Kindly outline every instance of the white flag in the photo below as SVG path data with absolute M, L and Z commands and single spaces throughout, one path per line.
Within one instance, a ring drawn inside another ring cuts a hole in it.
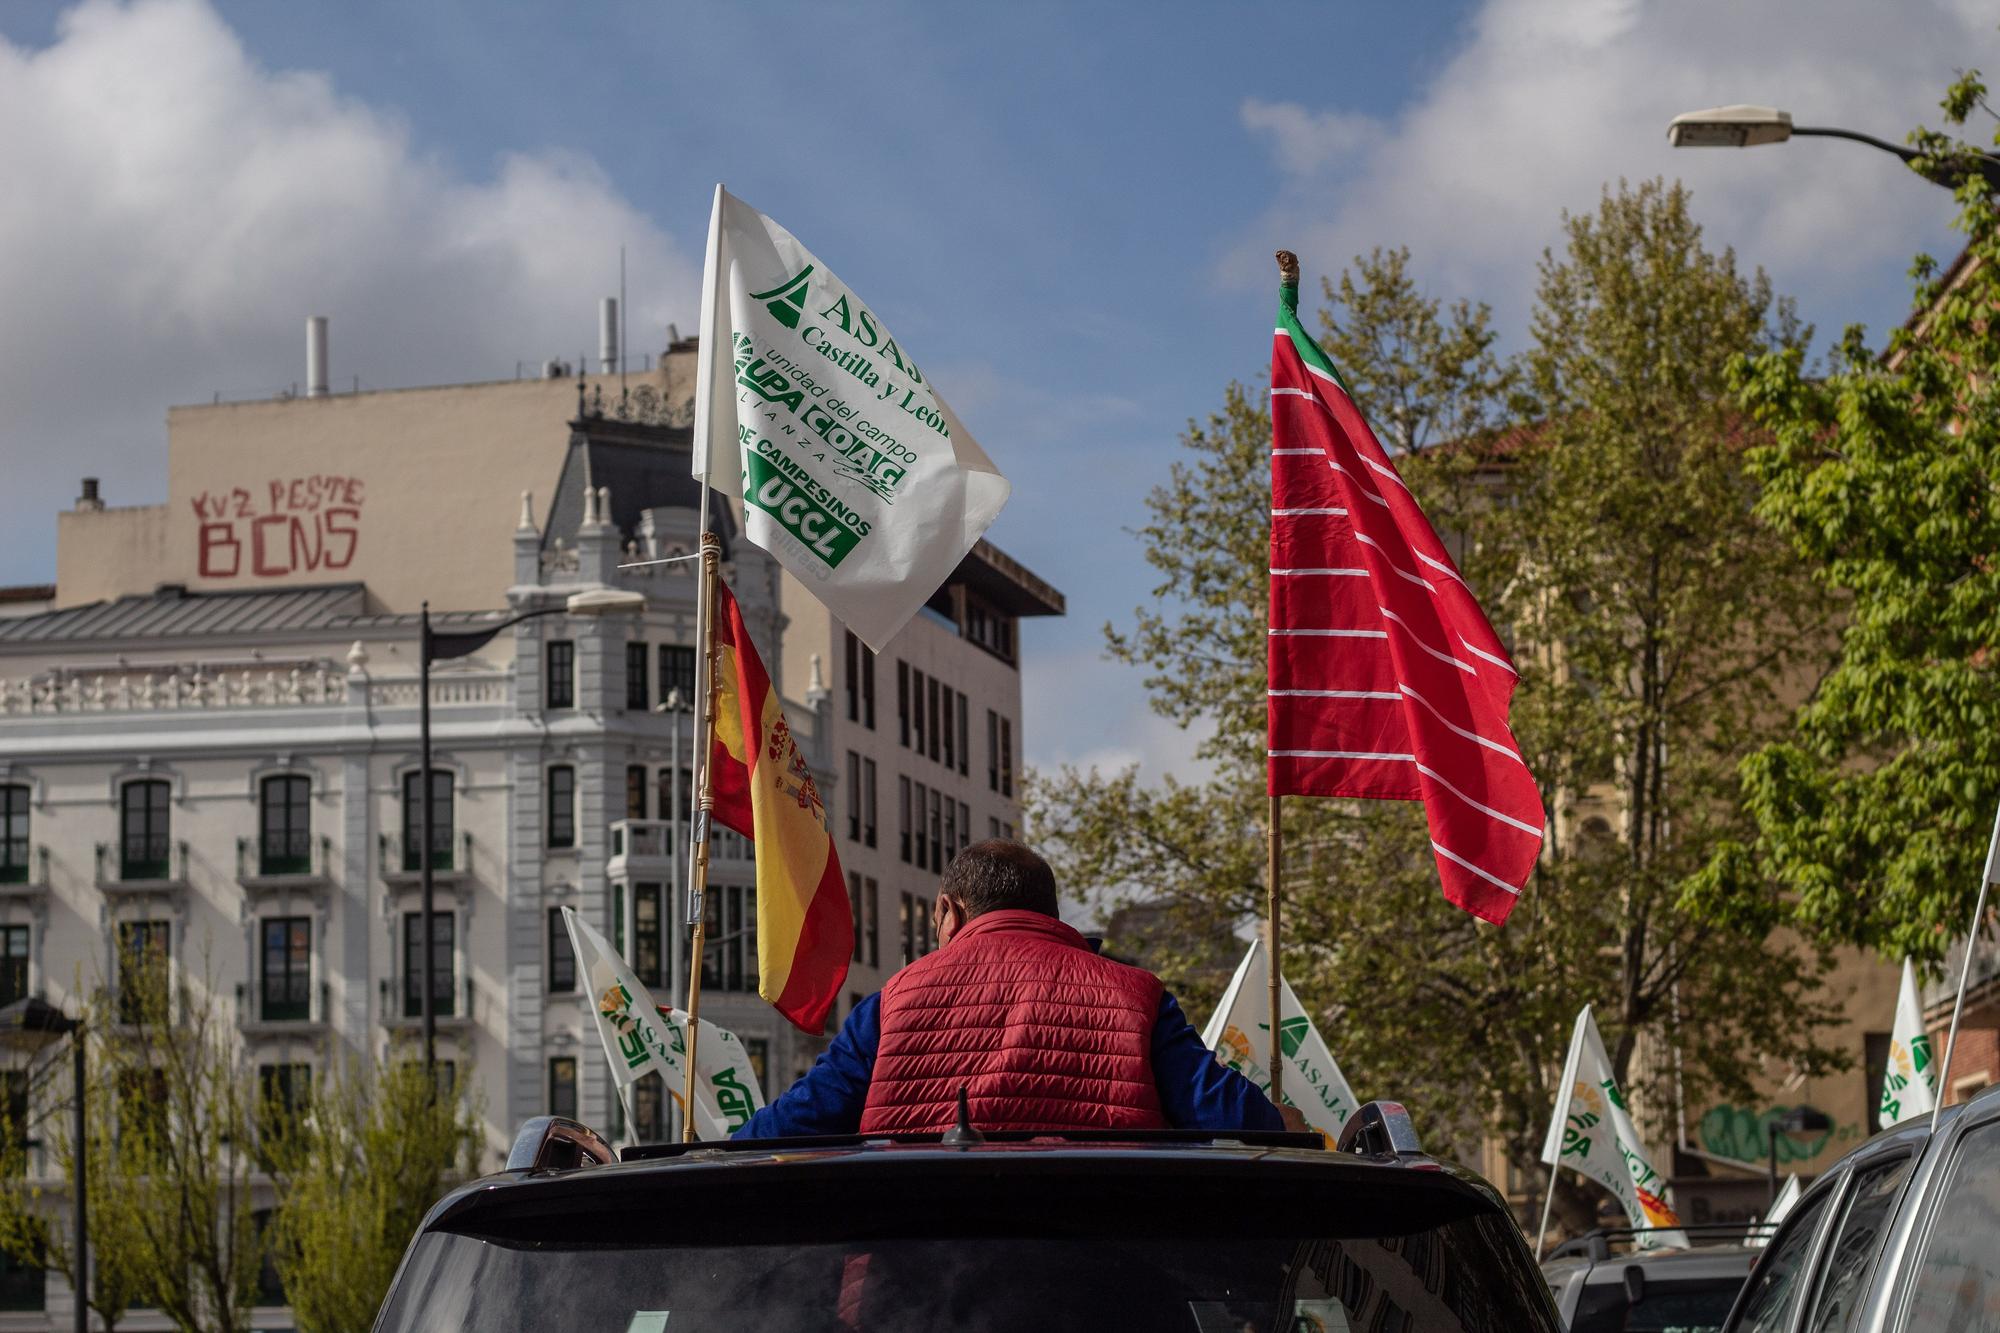
M 1796 1204 L 1802 1192 L 1800 1176 L 1793 1174 L 1788 1176 L 1760 1223 L 1744 1239 L 1745 1248 L 1763 1248 L 1768 1244 L 1776 1229 Z
M 1566 1166 L 1607 1188 L 1618 1198 L 1634 1228 L 1679 1228 L 1680 1221 L 1664 1199 L 1665 1179 L 1650 1165 L 1619 1088 L 1589 1005 L 1577 1017 L 1552 1120 L 1540 1159 L 1553 1167 Z M 1688 1246 L 1686 1235 L 1676 1229 L 1646 1233 L 1635 1239 L 1641 1247 Z
M 1280 1046 L 1290 1061 L 1283 1083 L 1283 1100 L 1299 1109 L 1309 1123 L 1332 1143 L 1358 1104 L 1345 1077 L 1288 983 L 1281 978 Z M 1245 1076 L 1268 1094 L 1270 1074 L 1260 1058 L 1269 1052 L 1268 975 L 1262 941 L 1252 942 L 1202 1035 L 1203 1042 L 1215 1052 L 1219 1062 Z
M 1937 1103 L 1937 1073 L 1929 1034 L 1925 1027 L 1912 963 L 1905 959 L 1878 1111 L 1878 1125 L 1885 1129 L 1905 1119 L 1932 1113 Z
M 621 1098 L 628 1087 L 649 1072 L 658 1072 L 670 1097 L 684 1110 L 686 1015 L 659 1005 L 603 937 L 571 908 L 562 908 L 586 994 L 593 998 L 598 1030 Z M 755 1071 L 741 1040 L 705 1019 L 700 1020 L 694 1121 L 698 1137 L 705 1140 L 723 1139 L 746 1122 L 764 1103 Z
M 879 651 L 934 594 L 1001 511 L 1011 487 L 880 319 L 789 232 L 717 185 L 705 264 L 695 409 L 695 471 L 720 489 L 743 497 L 746 537 L 771 553 L 862 639 Z

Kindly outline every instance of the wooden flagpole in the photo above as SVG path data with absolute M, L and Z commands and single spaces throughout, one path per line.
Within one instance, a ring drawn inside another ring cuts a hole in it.
M 687 917 L 693 927 L 689 953 L 685 1087 L 683 1109 L 683 1142 L 698 1140 L 695 1112 L 701 988 L 705 946 L 705 898 L 710 856 L 711 814 L 714 802 L 711 763 L 719 686 L 715 625 L 720 542 L 704 525 L 701 537 L 701 582 L 698 592 L 697 618 L 701 625 L 700 662 L 702 667 L 700 743 L 696 753 L 698 808 L 693 832 Z
M 1267 840 L 1267 892 L 1265 934 L 1267 961 L 1269 1032 L 1268 1068 L 1270 1075 L 1269 1096 L 1274 1104 L 1284 1106 L 1282 1087 L 1285 1060 L 1282 1041 L 1282 983 L 1281 960 L 1282 928 L 1282 835 L 1281 797 L 1275 793 L 1269 794 Z M 1298 289 L 1301 271 L 1297 256 L 1289 250 L 1279 250 L 1275 257 L 1280 271 L 1281 285 Z

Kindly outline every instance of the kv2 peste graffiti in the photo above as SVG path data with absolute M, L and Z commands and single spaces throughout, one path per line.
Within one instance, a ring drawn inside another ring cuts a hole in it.
M 279 577 L 322 570 L 340 570 L 349 567 L 357 550 L 360 520 L 365 501 L 364 484 L 359 477 L 325 474 L 271 479 L 255 489 L 242 486 L 198 493 L 190 500 L 198 523 L 198 571 L 201 578 Z

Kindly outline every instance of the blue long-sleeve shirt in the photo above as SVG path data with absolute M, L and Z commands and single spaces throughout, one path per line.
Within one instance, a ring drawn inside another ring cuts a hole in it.
M 1248 1079 L 1219 1063 L 1191 1026 L 1172 994 L 1163 994 L 1152 1034 L 1150 1057 L 1161 1105 L 1168 1122 L 1176 1128 L 1214 1130 L 1279 1130 L 1285 1127 L 1277 1109 Z M 755 1113 L 732 1137 L 741 1139 L 850 1134 L 858 1132 L 880 1037 L 879 994 L 869 996 L 854 1008 L 829 1048 L 786 1093 Z

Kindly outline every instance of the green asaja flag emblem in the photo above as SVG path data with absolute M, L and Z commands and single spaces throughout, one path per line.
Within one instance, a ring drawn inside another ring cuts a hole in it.
M 770 313 L 788 329 L 794 329 L 798 327 L 808 291 L 808 281 L 815 268 L 809 263 L 802 271 L 775 287 L 762 292 L 750 293 L 750 299 L 765 302 Z
M 1295 1057 L 1311 1028 L 1310 1020 L 1302 1016 L 1284 1019 L 1280 1025 L 1280 1041 L 1283 1054 L 1288 1057 Z

